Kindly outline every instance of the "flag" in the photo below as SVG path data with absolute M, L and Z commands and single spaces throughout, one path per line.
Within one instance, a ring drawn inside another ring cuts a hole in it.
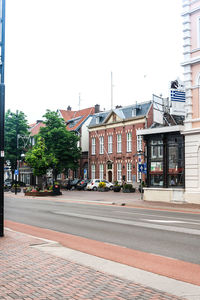
M 186 96 L 184 91 L 172 90 L 171 91 L 171 101 L 184 102 L 185 102 L 185 100 Z

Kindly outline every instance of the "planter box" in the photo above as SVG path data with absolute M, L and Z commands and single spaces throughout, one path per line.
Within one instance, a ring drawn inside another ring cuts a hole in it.
M 120 192 L 121 190 L 121 186 L 114 186 L 113 189 L 114 192 Z
M 134 193 L 135 191 L 135 189 L 123 189 L 123 193 Z
M 101 192 L 105 192 L 109 191 L 109 188 L 107 187 L 103 188 L 98 188 L 98 191 Z
M 52 192 L 41 192 L 37 191 L 35 192 L 25 192 L 25 196 L 53 196 L 56 195 Z

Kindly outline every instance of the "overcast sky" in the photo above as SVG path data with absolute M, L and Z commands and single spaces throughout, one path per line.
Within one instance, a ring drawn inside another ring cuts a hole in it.
M 132 0 L 6 0 L 6 40 L 5 59 L 6 109 L 22 110 L 27 116 L 30 123 L 42 118 L 46 110 L 67 109 L 68 104 L 76 111 L 79 107 L 79 92 L 81 97 L 80 108 L 86 108 L 100 103 L 101 109 L 111 109 L 111 70 L 113 74 L 113 95 L 114 105 L 129 105 L 138 102 L 150 100 L 153 93 L 167 97 L 168 93 L 169 82 L 178 77 L 182 78 L 182 37 L 181 0 L 146 0 L 140 1 Z

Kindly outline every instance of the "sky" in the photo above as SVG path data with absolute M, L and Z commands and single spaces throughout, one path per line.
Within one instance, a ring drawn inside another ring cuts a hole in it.
M 41 119 L 47 110 L 67 109 L 69 104 L 74 111 L 100 104 L 101 111 L 111 109 L 111 71 L 113 79 L 113 106 L 120 105 L 124 106 L 151 100 L 152 94 L 168 96 L 169 82 L 178 78 L 182 79 L 183 70 L 180 65 L 183 60 L 182 55 L 182 37 L 181 0 L 139 0 L 10 0 L 6 0 L 6 30 L 5 63 L 6 108 L 12 111 L 21 110 L 26 114 L 29 124 Z

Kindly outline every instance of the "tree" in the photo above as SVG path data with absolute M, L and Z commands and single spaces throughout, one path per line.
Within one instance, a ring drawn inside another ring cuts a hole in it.
M 12 176 L 13 178 L 14 174 L 14 170 L 17 169 L 17 160 L 21 160 L 21 154 L 25 151 L 24 147 L 23 142 L 22 140 L 18 139 L 18 135 L 24 136 L 28 136 L 29 134 L 28 129 L 28 125 L 25 114 L 21 111 L 16 110 L 16 113 L 14 113 L 9 110 L 8 110 L 5 115 L 5 161 L 9 161 L 11 166 Z
M 57 162 L 53 154 L 47 154 L 45 143 L 43 138 L 41 137 L 39 137 L 35 145 L 32 149 L 29 149 L 29 150 L 26 154 L 25 160 L 33 170 L 33 173 L 34 175 L 39 177 L 39 183 L 40 187 L 41 187 L 43 180 L 40 180 L 46 173 L 49 168 L 52 164 L 56 164 Z
M 47 119 L 44 121 L 45 127 L 40 128 L 40 132 L 39 135 L 44 139 L 48 155 L 53 155 L 56 160 L 53 161 L 52 166 L 54 179 L 56 180 L 58 173 L 65 172 L 69 169 L 75 170 L 79 166 L 79 162 L 81 150 L 77 145 L 79 138 L 75 133 L 66 130 L 66 125 L 63 119 L 58 116 L 57 112 L 47 110 L 46 114 L 43 116 Z

